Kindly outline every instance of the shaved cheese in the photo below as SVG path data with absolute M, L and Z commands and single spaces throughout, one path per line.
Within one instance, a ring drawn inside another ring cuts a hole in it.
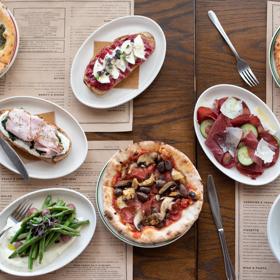
M 238 145 L 239 144 L 242 137 L 243 133 L 242 129 L 237 127 L 227 127 L 226 132 L 226 136 L 225 145 L 228 152 L 233 156 L 234 156 L 234 154 Z
M 275 153 L 271 148 L 270 144 L 266 141 L 263 139 L 261 139 L 258 144 L 257 148 L 255 152 L 255 155 L 262 159 L 264 162 L 265 163 L 271 163 L 273 160 L 273 156 L 274 158 Z
M 124 59 L 122 58 L 118 59 L 115 61 L 115 66 L 123 72 L 125 72 L 126 68 L 126 63 Z
M 121 52 L 125 53 L 126 54 L 130 54 L 132 51 L 133 45 L 132 47 L 132 42 L 129 40 L 127 40 L 123 42 L 121 46 Z
M 145 48 L 144 43 L 141 36 L 142 35 L 138 35 L 134 40 L 133 51 L 135 56 L 142 59 L 145 59 Z
M 223 115 L 231 119 L 233 119 L 237 117 L 243 113 L 243 108 L 242 101 L 237 99 L 233 97 L 229 97 L 222 105 L 220 109 Z
M 127 62 L 133 64 L 134 66 L 135 62 L 135 57 L 132 51 L 128 56 L 127 54 L 125 58 Z
M 98 72 L 102 72 L 104 69 L 105 68 L 104 63 L 99 63 L 101 62 L 97 59 L 94 65 L 93 70 L 93 74 L 96 79 L 98 79 L 99 75 Z

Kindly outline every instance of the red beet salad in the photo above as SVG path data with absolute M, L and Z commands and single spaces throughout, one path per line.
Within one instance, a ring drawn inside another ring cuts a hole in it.
M 236 167 L 241 173 L 254 179 L 261 175 L 265 170 L 275 164 L 279 156 L 279 140 L 269 132 L 269 130 L 265 129 L 258 116 L 252 114 L 249 108 L 245 102 L 235 97 L 225 97 L 215 101 L 212 108 L 202 106 L 198 108 L 197 115 L 197 120 L 200 126 L 200 132 L 205 139 L 205 144 L 211 151 L 218 162 L 227 168 L 231 168 Z

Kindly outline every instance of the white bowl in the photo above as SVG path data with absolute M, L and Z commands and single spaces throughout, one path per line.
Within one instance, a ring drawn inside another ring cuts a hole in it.
M 276 258 L 279 263 L 280 263 L 280 221 L 279 223 L 280 217 L 280 195 L 278 195 L 271 208 L 268 216 L 267 229 L 267 235 L 269 244 L 272 252 Z
M 201 106 L 211 107 L 216 99 L 232 96 L 244 100 L 253 114 L 258 116 L 262 122 L 264 124 L 272 131 L 276 132 L 280 131 L 280 125 L 278 120 L 274 114 L 268 106 L 259 98 L 251 92 L 243 88 L 234 85 L 226 84 L 219 84 L 221 85 L 216 85 L 209 88 L 202 93 L 198 99 L 194 111 L 194 119 L 193 117 L 195 132 L 197 137 L 202 148 L 207 156 L 218 169 L 226 175 L 234 180 L 244 184 L 257 186 L 267 184 L 275 180 L 280 174 L 280 156 L 276 163 L 271 167 L 264 170 L 264 173 L 255 179 L 253 179 L 247 176 L 242 174 L 234 167 L 230 169 L 226 168 L 216 160 L 213 154 L 210 150 L 205 143 L 205 139 L 201 134 L 199 125 L 197 119 L 197 109 Z

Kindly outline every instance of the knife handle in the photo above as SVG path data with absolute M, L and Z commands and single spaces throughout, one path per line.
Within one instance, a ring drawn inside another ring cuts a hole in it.
M 223 228 L 219 228 L 221 229 L 218 229 L 218 235 L 219 237 L 222 250 L 224 259 L 225 271 L 227 279 L 228 280 L 235 280 L 235 275 L 233 266 L 229 255 L 228 248 L 226 242 Z

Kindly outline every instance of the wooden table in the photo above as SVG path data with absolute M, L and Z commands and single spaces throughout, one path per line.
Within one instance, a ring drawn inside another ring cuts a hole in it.
M 235 215 L 234 208 L 234 182 L 217 170 L 206 157 L 198 144 L 194 133 L 192 121 L 193 115 L 193 109 L 197 98 L 204 90 L 213 85 L 223 83 L 230 83 L 248 88 L 242 81 L 236 70 L 235 59 L 208 18 L 207 11 L 213 9 L 217 14 L 225 29 L 240 53 L 251 65 L 260 82 L 260 86 L 250 89 L 265 101 L 266 26 L 266 0 L 237 0 L 233 1 L 207 0 L 135 0 L 135 14 L 140 14 L 153 18 L 162 26 L 167 38 L 167 51 L 165 63 L 159 75 L 150 87 L 134 101 L 134 119 L 133 132 L 127 133 L 99 133 L 88 135 L 90 140 L 119 140 L 132 139 L 136 141 L 152 139 L 166 142 L 173 145 L 187 154 L 196 165 L 204 182 L 208 173 L 213 174 L 216 182 L 221 203 L 221 210 L 231 258 L 234 262 Z M 183 238 L 166 247 L 155 249 L 144 249 L 134 248 L 134 279 L 179 279 L 208 279 L 214 280 L 225 279 L 224 266 L 217 235 L 206 196 L 202 212 L 198 221 Z

